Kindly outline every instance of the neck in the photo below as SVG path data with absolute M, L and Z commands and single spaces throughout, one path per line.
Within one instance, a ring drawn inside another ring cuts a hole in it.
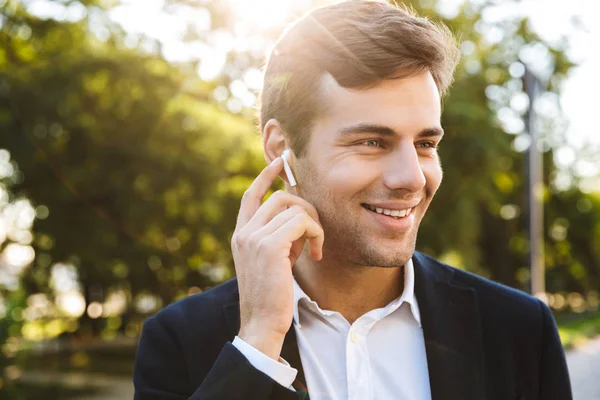
M 294 266 L 294 276 L 299 285 L 305 293 L 323 309 L 340 312 L 350 324 L 370 310 L 384 307 L 401 295 L 404 289 L 404 266 L 389 268 L 356 265 L 325 258 L 319 261 L 313 259 L 304 251 Z

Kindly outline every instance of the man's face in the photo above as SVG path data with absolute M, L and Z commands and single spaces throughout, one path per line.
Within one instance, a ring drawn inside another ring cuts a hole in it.
M 441 138 L 441 110 L 439 93 L 431 74 L 427 72 L 410 78 L 383 81 L 373 88 L 364 90 L 350 90 L 340 87 L 330 75 L 324 76 L 321 94 L 329 106 L 326 115 L 315 121 L 305 157 L 296 160 L 295 167 L 299 183 L 298 194 L 316 207 L 325 233 L 324 256 L 341 262 L 367 266 L 394 267 L 404 265 L 414 252 L 418 227 L 442 179 L 442 171 L 436 148 Z M 387 210 L 397 210 L 390 217 Z M 408 208 L 409 214 L 402 217 Z

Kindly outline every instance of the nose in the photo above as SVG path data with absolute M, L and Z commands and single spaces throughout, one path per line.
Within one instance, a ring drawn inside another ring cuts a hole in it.
M 386 160 L 386 164 L 384 172 L 384 184 L 391 190 L 403 190 L 413 193 L 421 191 L 426 186 L 426 179 L 421 166 L 421 162 L 417 150 L 412 142 L 407 141 L 397 145 L 399 146 L 387 155 Z

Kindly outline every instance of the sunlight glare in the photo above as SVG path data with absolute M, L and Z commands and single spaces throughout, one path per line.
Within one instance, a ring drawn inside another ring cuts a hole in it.
M 60 293 L 56 298 L 56 304 L 59 309 L 64 312 L 67 316 L 77 318 L 81 316 L 85 312 L 86 308 L 86 304 L 85 299 L 81 293 L 77 291 L 70 291 L 68 292 Z
M 266 29 L 275 27 L 284 23 L 290 15 L 292 11 L 292 6 L 293 0 L 257 0 L 253 1 L 241 0 L 226 0 L 235 12 L 236 16 L 242 24 L 246 24 L 249 29 L 254 30 Z
M 28 265 L 33 261 L 35 257 L 35 253 L 34 249 L 30 246 L 26 246 L 18 244 L 12 243 L 6 246 L 3 252 L 3 257 L 5 262 L 18 268 L 22 268 Z

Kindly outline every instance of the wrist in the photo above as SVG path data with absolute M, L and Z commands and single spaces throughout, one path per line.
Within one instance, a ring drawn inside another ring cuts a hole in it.
M 276 361 L 278 361 L 280 356 L 285 336 L 278 333 L 265 331 L 252 330 L 241 328 L 238 334 L 238 337 L 262 353 Z

